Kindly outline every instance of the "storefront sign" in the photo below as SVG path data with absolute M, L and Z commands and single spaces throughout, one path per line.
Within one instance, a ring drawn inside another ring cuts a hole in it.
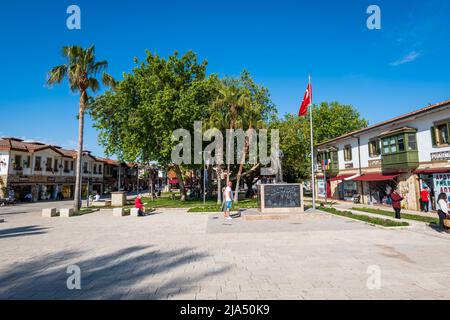
M 318 196 L 321 197 L 325 197 L 326 195 L 325 180 L 322 178 L 317 180 L 318 190 Z
M 439 174 L 433 174 L 434 189 L 435 195 L 435 197 L 436 201 L 439 195 L 439 194 L 443 193 L 447 194 L 448 199 L 450 196 L 450 174 L 441 174 L 437 173 Z
M 55 182 L 56 181 L 55 177 L 48 177 L 47 180 L 49 182 Z
M 382 163 L 381 159 L 376 159 L 378 160 L 369 160 L 368 164 L 370 168 L 371 167 L 378 167 L 382 165 Z
M 443 151 L 441 152 L 431 153 L 431 161 L 446 161 L 450 160 L 450 151 Z

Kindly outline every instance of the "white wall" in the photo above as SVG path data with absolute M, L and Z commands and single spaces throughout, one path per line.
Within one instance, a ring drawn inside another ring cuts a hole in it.
M 9 151 L 0 151 L 0 175 L 6 175 L 8 171 L 8 168 L 10 164 Z
M 378 137 L 382 133 L 407 126 L 417 129 L 417 137 L 419 156 L 419 162 L 431 162 L 431 153 L 445 151 L 450 151 L 450 146 L 441 148 L 435 147 L 432 146 L 432 142 L 430 129 L 436 121 L 448 119 L 450 123 L 450 104 L 448 107 L 436 112 L 429 112 L 419 116 L 387 125 L 377 129 L 366 132 L 360 135 L 361 168 L 365 168 L 369 167 L 369 160 L 377 160 L 381 159 L 381 155 L 377 157 L 371 158 L 369 156 L 369 149 L 368 144 L 371 139 Z M 353 163 L 353 167 L 358 170 L 359 166 L 358 149 L 357 137 L 349 137 L 334 143 L 332 143 L 328 146 L 334 146 L 339 148 L 338 154 L 339 160 L 339 170 L 346 170 L 345 163 Z M 344 162 L 344 147 L 350 144 L 352 147 L 352 161 L 348 162 Z

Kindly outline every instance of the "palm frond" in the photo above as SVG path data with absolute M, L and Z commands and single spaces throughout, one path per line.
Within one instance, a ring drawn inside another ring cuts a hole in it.
M 94 92 L 98 91 L 100 87 L 99 82 L 96 78 L 91 77 L 90 79 L 89 77 L 89 88 Z
M 51 85 L 55 83 L 56 83 L 60 84 L 67 74 L 68 69 L 67 66 L 68 65 L 62 65 L 52 68 L 48 74 L 46 83 L 48 84 L 46 85 Z
M 103 72 L 102 76 L 102 80 L 103 84 L 112 88 L 113 89 L 115 89 L 116 85 L 116 82 L 114 78 L 109 74 L 105 72 Z

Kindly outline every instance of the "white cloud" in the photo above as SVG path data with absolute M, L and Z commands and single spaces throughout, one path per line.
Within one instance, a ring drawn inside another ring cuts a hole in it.
M 420 57 L 421 53 L 414 51 L 411 52 L 402 58 L 396 61 L 391 63 L 392 66 L 397 66 L 412 62 L 416 60 L 416 59 Z

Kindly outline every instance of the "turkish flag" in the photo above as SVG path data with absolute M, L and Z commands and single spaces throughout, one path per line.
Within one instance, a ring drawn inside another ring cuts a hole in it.
M 311 105 L 312 101 L 312 90 L 311 83 L 309 83 L 306 90 L 299 112 L 298 116 L 300 117 L 308 115 L 307 114 L 307 113 L 309 105 Z

